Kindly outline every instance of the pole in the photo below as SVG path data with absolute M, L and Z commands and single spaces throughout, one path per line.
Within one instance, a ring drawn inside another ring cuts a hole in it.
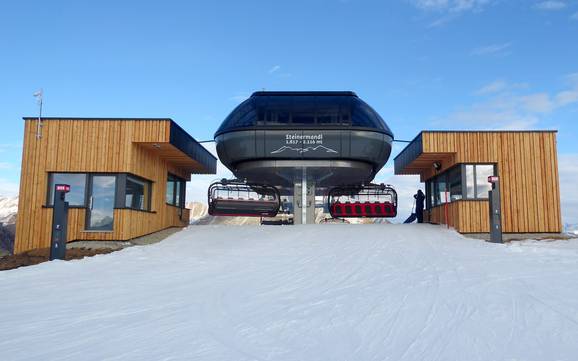
M 490 242 L 495 243 L 503 243 L 502 227 L 501 222 L 501 211 L 500 188 L 499 176 L 488 176 L 488 182 L 491 183 L 491 188 L 488 192 L 489 200 L 489 207 L 490 229 Z
M 307 168 L 303 167 L 302 174 L 301 198 L 302 207 L 301 212 L 302 210 L 302 224 L 307 224 L 307 174 L 306 169 Z
M 34 96 L 38 98 L 39 110 L 39 114 L 37 122 L 37 127 L 36 138 L 39 139 L 42 137 L 41 131 L 42 127 L 42 118 L 43 98 L 43 91 L 41 88 L 39 92 L 34 93 Z
M 56 184 L 54 189 L 53 208 L 52 228 L 51 239 L 51 244 L 49 260 L 61 259 L 61 260 L 65 259 L 66 255 L 67 230 L 68 210 L 68 203 L 65 199 L 65 195 L 70 191 L 70 186 L 67 184 Z
M 448 193 L 447 188 L 444 193 L 445 195 L 444 213 L 445 221 L 447 227 L 449 230 L 448 213 Z

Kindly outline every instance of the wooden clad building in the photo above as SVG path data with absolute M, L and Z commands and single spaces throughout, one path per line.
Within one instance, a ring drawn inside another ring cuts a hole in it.
M 50 246 L 53 196 L 54 185 L 59 183 L 70 184 L 71 190 L 65 198 L 69 203 L 68 240 L 127 240 L 167 228 L 187 225 L 189 221 L 189 210 L 185 208 L 185 183 L 191 179 L 191 174 L 216 174 L 216 158 L 197 142 L 171 119 L 147 119 L 43 118 L 39 128 L 37 118 L 25 118 L 25 127 L 15 248 L 15 253 Z
M 562 231 L 556 138 L 556 131 L 422 131 L 395 159 L 395 174 L 418 174 L 426 189 L 426 205 L 425 219 L 432 223 L 448 224 L 461 233 L 474 233 L 489 232 L 488 175 L 499 175 L 501 190 L 502 230 L 507 233 L 558 233 Z

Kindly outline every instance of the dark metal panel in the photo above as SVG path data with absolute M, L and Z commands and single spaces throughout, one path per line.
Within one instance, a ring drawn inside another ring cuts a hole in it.
M 423 152 L 423 141 L 422 136 L 423 132 L 422 132 L 410 143 L 395 157 L 394 162 L 394 168 L 395 174 L 404 174 L 404 169 L 412 162 L 420 156 Z
M 170 143 L 188 156 L 202 165 L 203 169 L 195 173 L 199 174 L 216 174 L 216 158 L 192 137 L 173 121 L 170 121 Z
M 126 192 L 127 174 L 125 173 L 121 173 L 117 174 L 116 188 L 115 199 L 115 203 L 114 207 L 117 208 L 125 208 L 126 198 Z

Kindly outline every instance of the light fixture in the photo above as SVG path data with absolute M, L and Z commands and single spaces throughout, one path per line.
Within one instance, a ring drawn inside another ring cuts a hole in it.
M 152 146 L 157 149 L 160 149 L 162 147 L 158 144 L 156 143 L 155 142 Z
M 439 161 L 435 161 L 433 164 L 433 168 L 437 171 L 439 171 L 441 168 L 441 163 Z

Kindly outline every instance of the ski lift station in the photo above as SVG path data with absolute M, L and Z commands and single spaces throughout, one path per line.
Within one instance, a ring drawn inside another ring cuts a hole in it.
M 208 209 L 211 216 L 274 217 L 289 209 L 294 224 L 315 223 L 315 198 L 324 198 L 326 212 L 333 218 L 391 218 L 397 215 L 398 198 L 394 185 L 371 183 L 390 158 L 395 135 L 378 113 L 353 92 L 262 92 L 256 93 L 235 108 L 216 131 L 214 138 L 219 159 L 236 177 L 213 182 L 208 189 Z M 215 174 L 217 159 L 171 119 L 59 118 L 26 117 L 15 253 L 51 246 L 54 191 L 56 184 L 69 184 L 67 241 L 88 240 L 128 240 L 172 227 L 189 225 L 189 212 L 185 207 L 185 182 L 200 174 Z M 557 164 L 556 131 L 454 131 L 423 131 L 395 157 L 395 173 L 419 175 L 425 184 L 426 202 L 425 220 L 431 223 L 446 224 L 463 233 L 488 233 L 490 215 L 488 177 L 499 179 L 502 229 L 505 233 L 561 233 L 560 197 Z

